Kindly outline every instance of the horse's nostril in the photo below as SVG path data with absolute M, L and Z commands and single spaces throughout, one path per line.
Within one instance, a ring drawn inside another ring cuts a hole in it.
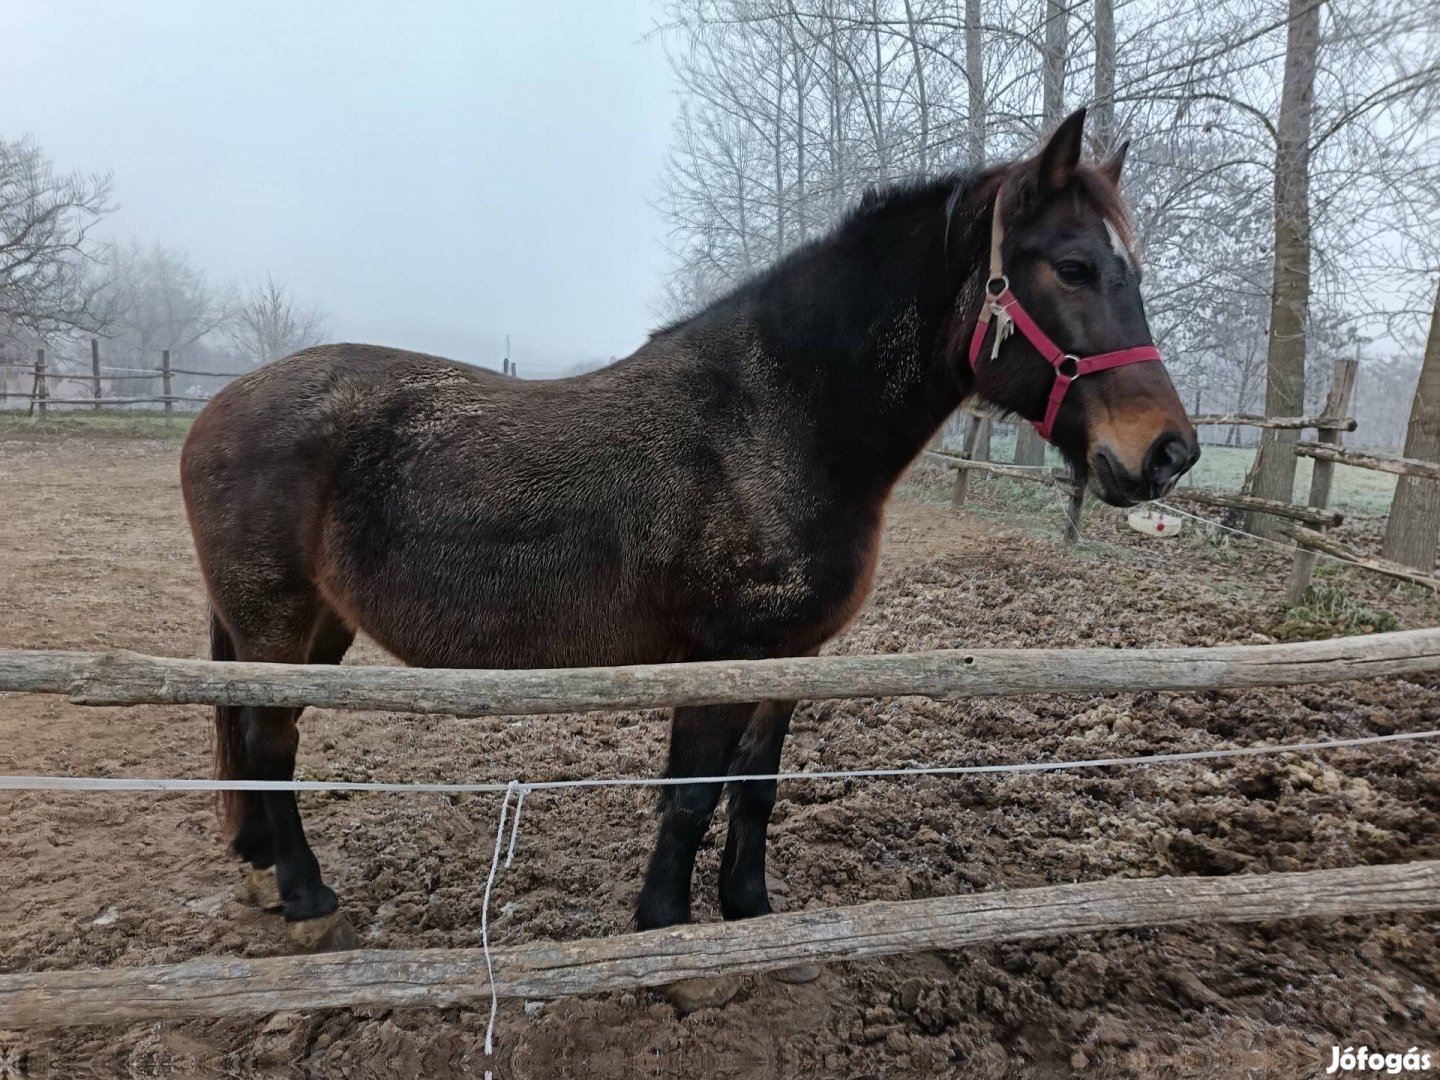
M 1165 489 L 1188 470 L 1198 459 L 1198 447 L 1192 450 L 1178 435 L 1168 434 L 1158 438 L 1147 454 L 1144 469 L 1145 480 L 1156 490 Z

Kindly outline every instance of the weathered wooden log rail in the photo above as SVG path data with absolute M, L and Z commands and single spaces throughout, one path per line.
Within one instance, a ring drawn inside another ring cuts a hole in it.
M 1233 509 L 1254 510 L 1316 526 L 1337 526 L 1343 523 L 1344 515 L 1337 511 L 1304 507 L 1295 504 L 1253 496 L 1181 487 L 1176 487 L 1165 499 L 1193 502 L 1202 505 Z
M 614 937 L 491 948 L 495 992 L 500 997 L 536 999 L 660 986 L 684 979 L 765 972 L 804 963 L 827 963 L 986 943 L 1196 922 L 1245 922 L 1429 910 L 1440 907 L 1440 860 L 1396 865 L 1225 877 L 1124 879 L 789 913 L 736 923 L 697 924 Z M 491 990 L 482 949 L 374 950 L 266 958 L 211 958 L 169 966 L 0 974 L 0 1028 L 117 1023 L 163 1018 L 240 1016 L 333 1007 L 450 1007 L 488 1000 Z
M 1399 563 L 1384 559 L 1365 555 L 1338 541 L 1316 532 L 1282 525 L 1277 529 L 1278 533 L 1294 541 L 1300 548 L 1317 551 L 1381 574 L 1440 592 L 1440 578 L 1425 574 Z M 1291 603 L 1299 602 L 1292 594 Z
M 1201 414 L 1188 417 L 1194 426 L 1248 426 L 1273 429 L 1310 429 L 1352 432 L 1358 427 L 1356 419 L 1348 416 L 1326 415 L 1311 417 L 1267 417 L 1255 414 Z
M 484 716 L 739 703 L 760 700 L 809 700 L 908 696 L 954 699 L 1041 693 L 1079 693 L 1260 687 L 1408 674 L 1440 668 L 1440 627 L 1290 644 L 1138 649 L 977 649 L 894 654 L 538 670 L 463 670 L 252 663 L 154 657 L 134 653 L 0 650 L 0 691 L 57 693 L 85 705 L 176 704 L 315 707 Z
M 948 467 L 958 470 L 963 473 L 979 472 L 1011 479 L 1043 483 L 1054 486 L 1068 480 L 1068 473 L 1063 469 L 1032 468 L 985 461 L 971 460 L 962 456 L 940 451 L 926 451 Z
M 1382 456 L 1314 441 L 1300 440 L 1295 447 L 1295 455 L 1300 456 L 1404 476 L 1440 480 L 1440 464 L 1411 458 Z

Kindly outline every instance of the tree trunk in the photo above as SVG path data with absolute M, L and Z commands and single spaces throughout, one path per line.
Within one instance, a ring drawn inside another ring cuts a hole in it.
M 1058 126 L 1064 114 L 1064 76 L 1068 48 L 1067 7 L 1059 0 L 1046 0 L 1046 17 L 1043 80 L 1043 125 L 1046 136 Z M 1040 466 L 1045 463 L 1045 442 L 1031 425 L 1018 426 L 1014 460 L 1015 465 Z
M 1060 0 L 1046 0 L 1046 12 L 1043 83 L 1043 127 L 1047 135 L 1058 125 L 1064 114 L 1064 81 L 1068 46 L 1067 5 Z
M 1116 67 L 1116 46 L 1114 12 L 1114 0 L 1094 0 L 1094 28 L 1096 47 L 1094 78 L 1094 103 L 1091 115 L 1092 143 L 1097 157 L 1107 158 L 1115 149 L 1118 140 L 1115 123 L 1114 90 Z
M 885 110 L 886 102 L 883 84 L 884 61 L 881 17 L 878 8 L 878 0 L 872 0 L 871 13 L 873 24 L 874 58 L 874 118 L 877 158 L 879 169 L 878 180 L 883 184 L 891 179 L 890 157 L 885 127 Z
M 1434 573 L 1440 534 L 1440 481 L 1402 475 L 1397 483 L 1384 538 L 1382 553 L 1384 558 L 1410 566 L 1426 574 Z M 1440 291 L 1437 292 L 1425 353 L 1412 404 L 1403 453 L 1404 457 L 1440 463 Z
M 1274 192 L 1274 261 L 1270 329 L 1268 342 L 1265 410 L 1267 415 L 1300 415 L 1304 409 L 1306 334 L 1310 280 L 1309 158 L 1320 21 L 1318 0 L 1290 0 L 1287 49 L 1277 134 Z M 1254 495 L 1281 501 L 1292 501 L 1296 464 L 1293 449 L 1298 433 L 1283 429 L 1269 429 L 1262 433 Z M 1267 538 L 1275 534 L 1275 520 L 1262 514 L 1248 515 L 1247 530 Z
M 982 49 L 981 10 L 981 0 L 965 0 L 965 65 L 968 88 L 968 150 L 969 164 L 977 169 L 985 163 L 986 109 L 984 90 L 984 71 Z
M 784 175 L 784 124 L 785 100 L 784 59 L 782 54 L 780 58 L 774 109 L 773 160 L 776 233 L 774 250 L 777 261 L 786 251 L 786 201 Z
M 929 124 L 929 106 L 924 61 L 919 41 L 920 28 L 914 14 L 912 0 L 905 0 L 904 7 L 916 79 L 919 132 L 919 144 L 917 156 L 919 176 L 928 176 L 930 131 Z
M 786 20 L 787 33 L 795 59 L 794 67 L 796 114 L 795 156 L 796 182 L 795 212 L 797 221 L 798 243 L 802 246 L 808 242 L 807 147 L 806 104 L 808 93 L 807 69 L 802 66 L 803 53 L 794 32 L 793 22 Z

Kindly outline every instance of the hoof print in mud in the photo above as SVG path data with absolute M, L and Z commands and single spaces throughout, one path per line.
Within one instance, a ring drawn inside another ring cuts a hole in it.
M 770 977 L 777 982 L 793 985 L 801 985 L 810 983 L 819 979 L 824 970 L 822 965 L 811 963 L 803 963 L 775 970 L 769 973 Z
M 249 869 L 241 879 L 238 893 L 240 900 L 266 911 L 277 911 L 284 907 L 280 896 L 275 868 L 271 867 L 264 870 Z
M 717 1008 L 726 1004 L 734 998 L 742 986 L 742 979 L 737 975 L 711 978 L 699 978 L 684 980 L 664 986 L 661 991 L 675 1008 L 678 1015 L 683 1016 L 702 1009 Z
M 300 952 L 318 952 L 341 951 L 357 948 L 359 942 L 358 935 L 342 912 L 337 912 L 315 919 L 286 922 L 287 937 L 293 949 Z

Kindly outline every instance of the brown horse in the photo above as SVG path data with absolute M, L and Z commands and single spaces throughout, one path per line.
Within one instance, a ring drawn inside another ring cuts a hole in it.
M 359 629 L 410 665 L 525 668 L 813 655 L 856 614 L 871 587 L 887 495 L 940 423 L 968 398 L 1042 424 L 1058 378 L 1076 374 L 1075 355 L 1046 356 L 1023 325 L 996 345 L 993 323 L 982 324 L 973 369 L 966 353 L 987 294 L 1011 296 L 1048 337 L 1076 355 L 1151 352 L 1129 226 L 1117 185 L 1124 152 L 1097 168 L 1079 163 L 1084 113 L 1075 113 L 1031 160 L 869 194 L 840 226 L 695 315 L 658 331 L 636 354 L 595 373 L 554 381 L 522 381 L 430 356 L 358 344 L 314 347 L 230 384 L 197 417 L 182 456 L 184 496 L 212 606 L 213 658 L 338 664 Z M 1076 379 L 1046 423 L 1050 438 L 1101 498 L 1121 506 L 1165 493 L 1199 455 L 1194 432 L 1161 363 L 1128 363 Z M 306 841 L 293 793 L 230 793 L 222 806 L 233 850 L 259 871 L 274 866 L 286 920 L 318 930 L 339 905 Z M 793 701 L 675 709 L 667 776 L 775 773 Z M 688 920 L 693 859 L 722 792 L 716 783 L 665 787 L 658 838 L 637 907 L 642 929 Z M 218 777 L 289 780 L 294 773 L 299 709 L 221 707 L 216 710 Z M 764 861 L 774 782 L 734 784 L 719 889 L 725 918 L 767 914 Z M 988 282 L 992 221 L 1000 230 L 992 264 L 1003 262 L 1005 281 Z

